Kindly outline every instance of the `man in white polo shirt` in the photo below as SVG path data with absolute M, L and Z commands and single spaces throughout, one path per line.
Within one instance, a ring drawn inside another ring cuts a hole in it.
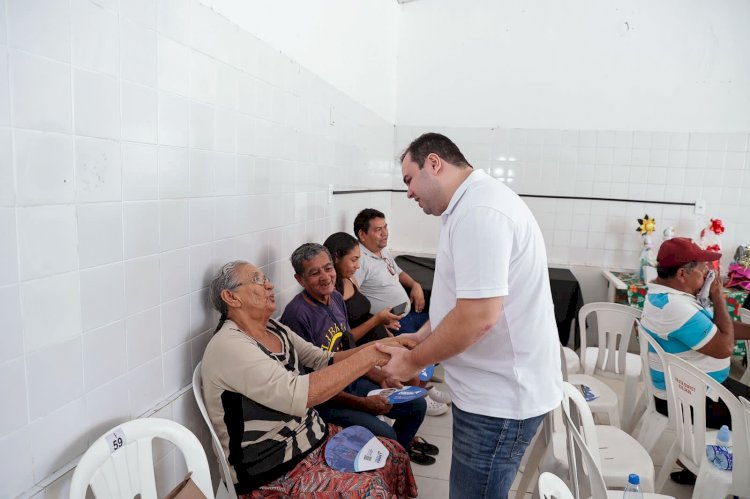
M 562 397 L 562 378 L 560 366 L 560 349 L 549 282 L 546 253 L 541 231 L 529 209 L 513 191 L 481 170 L 474 170 L 454 143 L 441 134 L 428 133 L 414 140 L 402 155 L 402 172 L 408 196 L 416 201 L 426 214 L 441 216 L 442 222 L 430 308 L 430 320 L 413 336 L 419 343 L 416 348 L 403 354 L 387 349 L 394 356 L 384 368 L 390 375 L 406 380 L 429 363 L 444 362 L 447 383 L 453 395 L 453 449 L 450 479 L 450 498 L 506 498 L 525 451 L 545 414 L 559 405 Z

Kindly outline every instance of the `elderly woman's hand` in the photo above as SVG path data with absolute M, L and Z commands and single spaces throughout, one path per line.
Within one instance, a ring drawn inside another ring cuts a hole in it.
M 380 351 L 375 346 L 375 342 L 373 342 L 365 346 L 364 345 L 362 352 L 366 353 L 369 358 L 373 360 L 375 366 L 380 367 L 386 364 L 390 359 L 390 355 Z

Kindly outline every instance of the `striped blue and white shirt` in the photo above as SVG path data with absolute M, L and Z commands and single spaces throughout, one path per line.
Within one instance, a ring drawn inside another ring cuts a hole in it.
M 728 377 L 730 358 L 718 359 L 699 352 L 713 337 L 717 332 L 717 328 L 713 321 L 713 314 L 699 305 L 695 296 L 666 286 L 650 283 L 642 312 L 641 325 L 657 342 L 666 352 L 678 356 L 706 373 L 720 383 Z M 649 346 L 649 357 L 651 372 L 655 390 L 655 396 L 666 400 L 664 372 L 655 351 Z

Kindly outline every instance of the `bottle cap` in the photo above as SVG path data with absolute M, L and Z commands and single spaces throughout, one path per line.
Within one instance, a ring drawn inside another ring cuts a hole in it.
M 719 442 L 728 442 L 730 438 L 730 431 L 727 425 L 722 425 L 718 433 L 716 438 L 718 443 Z
M 639 485 L 640 483 L 640 479 L 638 474 L 630 474 L 628 478 L 628 483 L 634 485 Z

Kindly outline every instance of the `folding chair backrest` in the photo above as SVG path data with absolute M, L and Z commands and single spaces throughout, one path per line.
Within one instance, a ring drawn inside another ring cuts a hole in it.
M 706 433 L 705 419 L 706 397 L 709 389 L 720 397 L 729 409 L 733 425 L 733 440 L 740 442 L 747 440 L 747 427 L 745 412 L 739 400 L 721 384 L 691 364 L 673 355 L 667 354 L 667 388 L 670 394 L 670 410 L 674 409 L 675 415 L 673 419 L 678 443 L 681 450 L 681 460 L 689 460 L 695 469 L 699 468 L 701 462 L 705 457 Z M 734 449 L 735 463 L 746 463 L 747 469 L 750 469 L 747 445 L 741 445 Z
M 237 499 L 237 497 L 227 459 L 220 441 L 214 430 L 205 405 L 202 392 L 202 379 L 201 370 L 202 362 L 199 362 L 194 371 L 192 383 L 193 385 L 193 393 L 198 407 L 211 435 L 212 446 L 219 465 L 221 475 L 227 490 L 231 499 Z
M 570 490 L 562 479 L 555 475 L 549 472 L 543 472 L 539 477 L 538 484 L 538 488 L 541 499 L 574 499 L 574 497 Z
M 95 441 L 81 458 L 73 474 L 70 490 L 70 499 L 84 499 L 89 485 L 97 498 L 130 499 L 138 495 L 143 499 L 156 499 L 157 495 L 155 480 L 152 447 L 154 438 L 162 438 L 172 443 L 182 452 L 193 481 L 208 499 L 214 498 L 208 462 L 203 447 L 195 436 L 187 429 L 174 421 L 157 418 L 144 418 L 126 422 L 110 430 Z
M 623 375 L 625 374 L 626 356 L 629 343 L 636 319 L 640 319 L 641 311 L 635 308 L 625 305 L 606 302 L 595 302 L 584 305 L 579 312 L 579 323 L 581 334 L 581 352 L 582 362 L 585 362 L 586 340 L 587 335 L 586 320 L 592 313 L 596 315 L 597 323 L 598 351 L 594 372 L 601 370 Z
M 642 366 L 643 385 L 646 396 L 646 402 L 649 410 L 655 410 L 655 405 L 654 398 L 655 388 L 652 376 L 652 369 L 657 368 L 663 373 L 666 381 L 666 363 L 665 352 L 655 339 L 647 332 L 643 329 L 639 320 L 636 321 L 639 335 L 640 355 Z
M 605 483 L 599 467 L 601 462 L 594 456 L 593 452 L 598 453 L 598 449 L 591 444 L 584 440 L 576 425 L 571 418 L 570 414 L 564 411 L 563 416 L 568 438 L 568 455 L 570 475 L 576 497 L 607 498 L 607 491 Z

